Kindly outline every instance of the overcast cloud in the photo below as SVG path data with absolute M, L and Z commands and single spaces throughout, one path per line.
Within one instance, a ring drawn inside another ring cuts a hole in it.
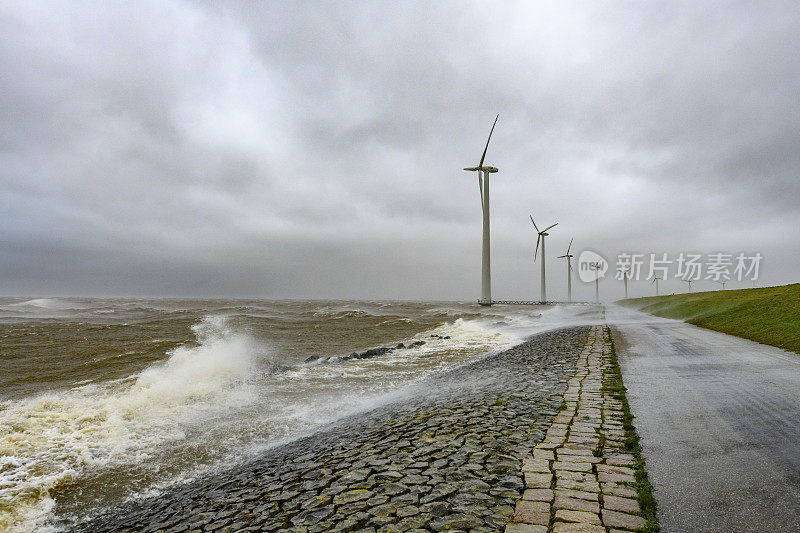
M 0 0 L 0 293 L 10 295 L 90 295 L 473 300 L 479 296 L 481 212 L 475 174 L 460 169 L 477 163 L 495 113 L 501 114 L 486 160 L 501 170 L 492 177 L 493 297 L 534 299 L 538 294 L 538 266 L 532 261 L 535 238 L 527 215 L 546 225 L 559 221 L 548 240 L 550 294 L 565 297 L 565 265 L 558 259 L 573 235 L 577 251 L 590 247 L 613 259 L 618 252 L 762 252 L 762 285 L 798 282 L 800 203 L 800 5 L 796 2 L 397 2 L 20 2 Z M 621 298 L 622 284 L 609 279 L 600 284 L 604 298 Z M 576 297 L 591 298 L 594 287 L 576 283 Z M 631 285 L 634 295 L 653 292 L 646 281 Z M 675 279 L 664 290 L 686 290 Z

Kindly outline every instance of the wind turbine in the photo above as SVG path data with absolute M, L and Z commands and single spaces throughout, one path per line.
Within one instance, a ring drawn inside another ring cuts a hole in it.
M 597 276 L 596 278 L 595 276 L 596 296 L 596 301 L 599 302 L 599 276 Z M 596 273 L 598 271 L 602 268 L 602 263 L 598 262 L 592 263 Z
M 659 294 L 658 287 L 658 281 L 663 279 L 656 276 L 654 276 L 653 281 L 650 283 L 653 284 L 654 282 L 656 291 L 656 296 L 660 295 Z
M 571 258 L 574 256 L 569 254 L 570 251 L 572 242 L 573 242 L 573 238 L 571 238 L 566 254 L 558 257 L 559 258 L 566 258 L 568 267 L 567 270 L 568 297 L 568 302 L 572 302 L 571 295 L 571 273 L 572 269 L 571 264 Z M 543 246 L 543 256 L 544 254 L 544 244 Z
M 465 168 L 466 171 L 477 171 L 478 175 L 478 181 L 482 207 L 483 219 L 482 260 L 481 296 L 478 304 L 492 306 L 491 291 L 490 250 L 490 222 L 489 199 L 489 174 L 498 172 L 498 168 L 491 166 L 484 166 L 484 161 L 489 144 L 494 128 L 499 117 L 498 113 L 493 124 L 483 153 L 478 166 Z
M 625 295 L 625 299 L 628 299 L 628 284 L 627 284 L 630 274 L 630 266 L 623 271 L 623 276 Z
M 728 281 L 729 280 L 724 280 L 720 281 L 716 281 L 716 283 L 718 283 L 722 285 L 722 290 L 725 290 L 725 286 Z
M 538 234 L 534 259 L 535 261 L 538 253 L 539 242 L 541 241 L 542 247 L 541 274 L 541 300 L 543 303 L 547 301 L 546 296 L 545 267 L 545 237 L 549 235 L 547 231 L 558 224 L 556 223 L 540 231 L 534 221 L 531 214 L 530 218 Z
M 690 279 L 685 279 L 681 280 L 688 283 L 689 292 L 691 293 L 692 291 L 692 280 Z

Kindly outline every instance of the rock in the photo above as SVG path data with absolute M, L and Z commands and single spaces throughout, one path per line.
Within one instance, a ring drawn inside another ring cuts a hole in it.
M 547 533 L 547 526 L 529 524 L 517 523 L 509 523 L 505 529 L 505 533 Z
M 411 474 L 402 478 L 402 483 L 409 485 L 416 485 L 423 484 L 427 482 L 429 478 L 428 477 L 416 474 Z
M 404 531 L 409 531 L 417 529 L 425 528 L 433 517 L 429 514 L 424 513 L 420 513 L 413 516 L 403 518 L 395 524 Z
M 356 353 L 352 356 L 357 359 L 363 359 L 370 358 L 386 354 L 393 349 L 386 347 L 381 347 L 377 348 L 370 349 L 360 353 Z
M 491 485 L 479 479 L 475 479 L 467 481 L 463 484 L 463 488 L 468 490 L 481 491 L 486 491 L 490 489 Z
M 294 525 L 312 525 L 317 523 L 334 514 L 334 508 L 331 506 L 313 509 L 302 511 L 291 520 Z
M 408 487 L 399 483 L 382 483 L 378 488 L 382 493 L 386 495 L 391 496 L 407 492 L 409 489 Z
M 375 516 L 370 518 L 368 522 L 368 526 L 377 528 L 381 528 L 386 525 L 393 524 L 397 520 L 396 517 L 381 517 Z
M 561 494 L 561 491 L 557 491 L 554 504 L 553 505 L 555 509 L 562 509 L 592 512 L 590 513 L 599 514 L 599 502 L 569 497 Z
M 511 475 L 502 477 L 497 484 L 500 487 L 518 490 L 521 491 L 524 489 L 524 485 L 521 479 L 517 476 Z
M 379 472 L 373 476 L 374 480 L 378 483 L 389 482 L 394 482 L 399 480 L 404 477 L 401 473 L 395 470 L 389 470 L 387 471 Z
M 602 512 L 603 524 L 608 527 L 624 528 L 626 529 L 637 530 L 642 528 L 645 522 L 642 517 L 630 514 L 604 509 Z
M 355 489 L 337 494 L 334 498 L 334 503 L 338 505 L 350 503 L 368 499 L 375 495 L 371 491 L 364 489 Z
M 582 511 L 558 509 L 555 514 L 556 519 L 565 522 L 572 522 L 592 524 L 600 525 L 600 517 L 593 513 Z
M 521 500 L 517 502 L 513 520 L 519 522 L 541 525 L 548 525 L 550 518 L 550 507 L 549 503 L 536 501 Z
M 379 495 L 373 497 L 368 500 L 366 500 L 367 505 L 373 507 L 381 505 L 387 502 L 389 499 L 387 496 L 383 495 Z
M 518 471 L 519 469 L 517 465 L 509 463 L 498 463 L 489 468 L 492 473 L 500 475 L 507 474 Z
M 449 502 L 443 501 L 438 501 L 440 502 L 435 502 L 424 504 L 420 506 L 420 510 L 424 513 L 428 513 L 435 517 L 439 517 L 444 516 L 451 512 L 452 506 Z
M 616 511 L 631 513 L 639 513 L 641 510 L 637 500 L 629 498 L 625 498 L 609 495 L 604 495 L 603 505 L 605 509 Z
M 429 525 L 432 530 L 437 531 L 462 529 L 467 530 L 479 527 L 483 524 L 483 521 L 473 516 L 465 514 L 453 514 L 448 516 L 432 519 Z
M 355 469 L 351 470 L 340 478 L 342 483 L 350 483 L 362 481 L 368 478 L 372 471 L 372 469 L 366 468 L 361 469 Z
M 593 524 L 583 523 L 573 523 L 557 522 L 553 529 L 553 533 L 605 533 L 606 529 L 604 527 Z
M 396 512 L 397 516 L 402 518 L 405 517 L 416 515 L 420 513 L 420 509 L 418 507 L 411 505 L 398 508 Z
M 396 514 L 396 508 L 394 505 L 386 504 L 374 508 L 369 511 L 372 515 L 380 517 L 386 517 L 391 516 Z

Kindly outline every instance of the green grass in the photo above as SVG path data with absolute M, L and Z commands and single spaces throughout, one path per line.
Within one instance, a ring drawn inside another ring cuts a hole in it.
M 657 316 L 682 320 L 695 325 L 800 353 L 800 283 L 782 286 L 762 288 L 692 293 L 622 300 L 617 303 L 650 313 Z
M 642 517 L 646 520 L 644 526 L 640 531 L 644 533 L 656 533 L 660 531 L 660 526 L 656 514 L 657 503 L 653 493 L 654 489 L 648 478 L 645 461 L 642 455 L 642 449 L 633 422 L 634 418 L 627 400 L 626 389 L 624 385 L 610 328 L 606 326 L 604 330 L 605 340 L 610 343 L 610 358 L 611 366 L 603 373 L 603 391 L 621 402 L 623 409 L 623 425 L 625 432 L 625 448 L 636 459 L 633 466 L 636 482 L 633 486 L 637 492 Z

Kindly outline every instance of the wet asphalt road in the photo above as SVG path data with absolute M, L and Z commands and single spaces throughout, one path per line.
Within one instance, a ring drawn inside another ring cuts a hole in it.
M 678 322 L 616 310 L 617 318 L 617 348 L 635 424 L 641 439 L 648 472 L 659 506 L 659 519 L 664 532 L 711 531 L 727 532 L 740 531 L 800 532 L 800 355 Z

